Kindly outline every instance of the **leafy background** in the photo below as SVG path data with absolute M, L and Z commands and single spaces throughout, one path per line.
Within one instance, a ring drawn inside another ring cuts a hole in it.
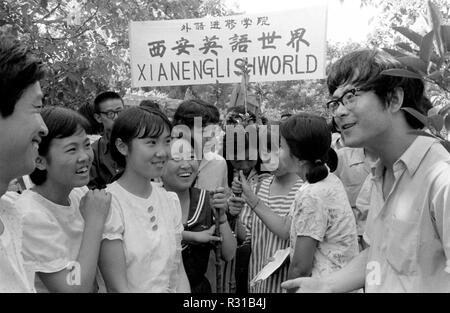
M 42 85 L 46 98 L 46 103 L 50 105 L 61 105 L 77 109 L 89 106 L 97 93 L 102 91 L 112 89 L 129 99 L 151 96 L 166 98 L 182 99 L 188 94 L 215 103 L 221 110 L 225 109 L 232 93 L 233 85 L 206 85 L 132 89 L 130 83 L 130 72 L 128 42 L 128 25 L 130 21 L 159 20 L 191 18 L 240 14 L 239 10 L 227 8 L 222 0 L 154 0 L 150 1 L 138 0 L 70 0 L 2 0 L 0 4 L 0 33 L 7 34 L 19 38 L 28 44 L 34 51 L 48 65 L 49 75 Z M 397 31 L 393 31 L 393 27 L 402 27 L 411 29 L 423 36 L 433 29 L 428 12 L 428 2 L 421 0 L 361 0 L 361 6 L 371 6 L 376 8 L 378 13 L 370 22 L 373 26 L 373 32 L 368 35 L 366 42 L 347 42 L 328 45 L 327 62 L 330 63 L 346 53 L 362 47 L 390 48 L 405 53 L 404 49 L 408 44 L 412 54 L 418 52 L 420 48 Z M 282 111 L 314 111 L 326 115 L 324 104 L 328 98 L 328 93 L 324 79 L 303 81 L 270 82 L 259 84 L 252 84 L 257 101 L 265 115 L 271 119 L 278 119 Z M 447 105 L 450 100 L 450 94 L 434 83 L 429 83 L 428 90 L 435 104 L 441 106 Z M 450 7 L 447 0 L 433 0 L 434 4 L 441 17 L 442 24 L 450 25 Z

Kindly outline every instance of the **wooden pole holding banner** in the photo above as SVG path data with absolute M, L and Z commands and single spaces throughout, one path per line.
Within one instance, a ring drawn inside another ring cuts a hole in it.
M 219 241 L 215 243 L 215 255 L 216 277 L 216 292 L 218 293 L 222 293 L 222 282 L 221 259 L 221 255 L 222 243 L 223 242 Z M 214 235 L 220 238 L 221 237 L 220 226 L 220 218 L 219 214 L 220 212 L 219 210 L 214 208 L 213 210 L 214 214 L 215 226 L 215 233 Z M 211 206 L 213 209 L 212 201 L 215 191 L 210 191 L 210 200 Z

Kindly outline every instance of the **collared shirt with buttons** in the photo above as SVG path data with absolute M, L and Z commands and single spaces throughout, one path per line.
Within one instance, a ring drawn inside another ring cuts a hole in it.
M 379 160 L 371 169 L 371 174 L 365 182 L 369 185 L 370 208 L 364 235 L 365 241 L 370 245 L 368 255 L 366 270 L 366 292 L 450 292 L 450 213 L 450 155 L 437 140 L 419 135 L 410 146 L 394 164 L 393 168 L 395 180 L 391 190 L 384 200 L 383 193 L 383 177 L 384 167 Z

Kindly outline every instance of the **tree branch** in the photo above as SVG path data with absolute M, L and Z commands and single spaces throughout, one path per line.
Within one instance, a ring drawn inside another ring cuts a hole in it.
M 81 25 L 78 28 L 73 36 L 57 37 L 58 38 L 51 37 L 52 40 L 67 40 L 76 38 L 80 36 L 88 30 L 90 29 L 88 28 L 87 28 L 83 30 L 81 29 L 96 16 L 99 10 L 99 5 L 97 5 L 95 12 Z M 63 17 L 62 19 L 64 19 Z
M 58 1 L 58 3 L 53 9 L 49 11 L 49 13 L 44 16 L 41 20 L 44 20 L 53 14 L 61 5 L 61 1 Z

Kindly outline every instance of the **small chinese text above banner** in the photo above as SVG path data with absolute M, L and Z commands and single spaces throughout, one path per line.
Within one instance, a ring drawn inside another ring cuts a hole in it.
M 301 8 L 293 11 L 268 14 L 227 16 L 228 17 L 161 21 L 130 22 L 130 41 L 132 76 L 132 87 L 186 85 L 219 83 L 235 83 L 241 81 L 241 77 L 236 74 L 238 64 L 245 58 L 250 66 L 250 82 L 313 79 L 325 78 L 326 32 L 327 7 L 323 5 Z

